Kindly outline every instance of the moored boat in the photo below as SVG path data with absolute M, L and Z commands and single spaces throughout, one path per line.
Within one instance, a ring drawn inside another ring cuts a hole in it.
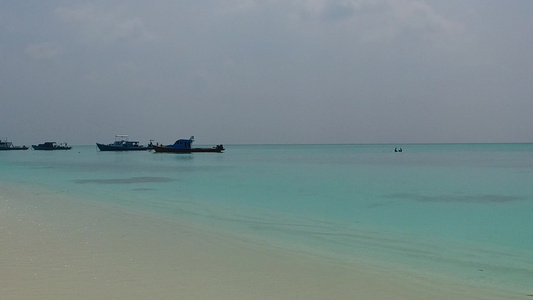
M 40 144 L 36 145 L 32 145 L 32 148 L 35 150 L 69 150 L 73 147 L 67 145 L 67 143 L 64 143 L 58 144 L 55 142 L 47 142 Z
M 111 144 L 106 144 L 96 143 L 100 151 L 136 151 L 151 150 L 152 148 L 151 142 L 148 146 L 140 145 L 138 141 L 128 141 L 128 135 L 115 135 L 115 142 Z
M 194 136 L 190 136 L 192 137 L 188 139 L 178 139 L 174 144 L 168 145 L 153 145 L 153 149 L 157 152 L 170 153 L 186 153 L 203 152 L 220 153 L 225 150 L 222 144 L 209 148 L 191 148 L 194 141 Z
M 2 139 L 4 140 L 0 140 L 0 150 L 26 150 L 29 148 L 24 145 L 25 146 L 15 146 L 12 144 L 13 143 L 6 140 L 8 139 Z

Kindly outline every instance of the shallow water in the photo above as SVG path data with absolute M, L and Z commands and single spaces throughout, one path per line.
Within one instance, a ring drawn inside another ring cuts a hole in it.
M 533 286 L 533 220 L 533 144 L 462 144 L 458 145 L 402 145 L 404 152 L 394 153 L 394 145 L 228 145 L 226 153 L 169 154 L 146 152 L 98 152 L 95 146 L 75 146 L 69 151 L 16 151 L 0 153 L 0 180 L 47 189 L 76 197 L 84 201 L 135 212 L 157 214 L 163 220 L 179 219 L 235 235 L 242 240 L 349 260 L 369 262 L 386 268 L 402 269 L 522 292 Z

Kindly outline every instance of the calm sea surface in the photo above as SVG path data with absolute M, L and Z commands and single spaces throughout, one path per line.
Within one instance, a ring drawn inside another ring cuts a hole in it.
M 225 153 L 170 154 L 147 152 L 99 152 L 95 146 L 75 146 L 69 151 L 0 151 L 0 181 L 42 188 L 73 196 L 82 200 L 138 213 L 158 214 L 162 220 L 183 220 L 232 234 L 259 245 L 267 244 L 334 258 L 372 263 L 381 267 L 407 270 L 528 293 L 533 285 L 533 144 L 449 144 L 443 145 L 401 145 L 404 152 L 394 153 L 394 145 L 227 145 Z

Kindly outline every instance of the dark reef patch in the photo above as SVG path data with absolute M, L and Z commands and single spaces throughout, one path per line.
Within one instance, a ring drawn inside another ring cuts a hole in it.
M 429 196 L 416 194 L 402 193 L 392 194 L 383 197 L 390 199 L 394 199 L 411 200 L 421 202 L 442 202 L 465 203 L 506 203 L 510 202 L 527 200 L 527 197 L 521 196 L 495 195 L 497 194 L 475 195 L 453 195 L 433 196 Z
M 85 183 L 108 184 L 128 184 L 145 183 L 168 182 L 172 181 L 174 180 L 169 178 L 163 177 L 130 177 L 132 178 L 114 179 L 92 179 L 74 180 L 75 183 L 85 184 Z

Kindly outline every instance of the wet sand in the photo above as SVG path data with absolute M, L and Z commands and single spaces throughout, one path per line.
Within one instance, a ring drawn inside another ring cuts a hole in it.
M 3 299 L 396 299 L 532 299 L 527 296 L 472 286 L 468 284 L 425 278 L 397 270 L 382 269 L 372 266 L 311 255 L 279 248 L 273 245 L 257 244 L 232 235 L 225 235 L 189 224 L 159 219 L 156 215 L 143 214 L 95 204 L 85 204 L 66 195 L 39 190 L 0 184 L 0 293 Z

